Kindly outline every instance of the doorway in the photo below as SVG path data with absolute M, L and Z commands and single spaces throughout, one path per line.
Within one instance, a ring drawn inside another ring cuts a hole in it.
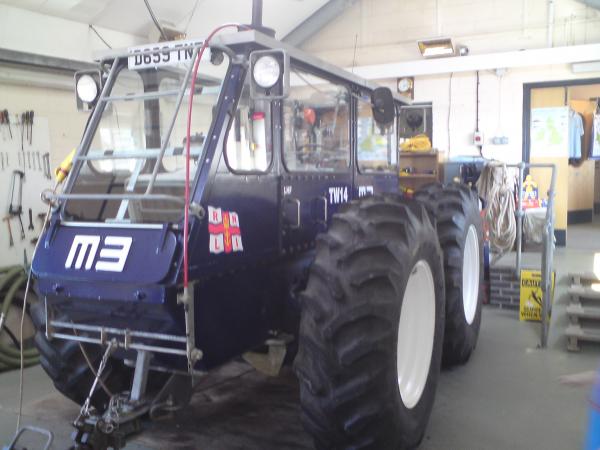
M 555 201 L 555 233 L 557 246 L 567 245 L 567 231 L 572 239 L 571 244 L 576 245 L 579 240 L 583 246 L 590 232 L 598 231 L 596 237 L 600 239 L 600 222 L 595 220 L 594 214 L 600 212 L 600 96 L 600 78 L 582 80 L 575 80 L 528 84 L 524 84 L 523 139 L 523 160 L 531 162 L 550 162 L 555 164 L 558 168 Z M 541 204 L 545 199 L 550 179 L 550 171 L 531 169 L 532 181 L 537 185 Z

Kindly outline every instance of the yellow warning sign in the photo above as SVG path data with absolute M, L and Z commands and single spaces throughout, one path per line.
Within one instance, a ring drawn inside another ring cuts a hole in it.
M 520 285 L 520 320 L 537 321 L 541 321 L 542 311 L 542 300 L 541 275 L 541 271 L 537 270 L 521 270 Z M 550 297 L 552 302 L 553 297 L 555 277 L 554 271 L 551 275 L 551 290 Z

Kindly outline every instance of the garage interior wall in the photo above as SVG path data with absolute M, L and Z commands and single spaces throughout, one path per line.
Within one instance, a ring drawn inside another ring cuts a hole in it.
M 478 54 L 547 47 L 548 14 L 546 1 L 516 0 L 498 1 L 490 0 L 440 1 L 436 0 L 359 0 L 349 9 L 303 44 L 303 49 L 331 62 L 346 67 L 422 59 L 415 42 L 425 37 L 450 36 L 454 43 L 468 46 L 472 54 Z M 479 128 L 484 134 L 483 154 L 487 157 L 513 163 L 522 161 L 522 145 L 523 83 L 598 77 L 600 73 L 574 74 L 568 64 L 529 68 L 509 69 L 505 72 L 485 71 L 480 72 L 479 113 L 480 119 Z M 480 154 L 472 142 L 476 112 L 476 74 L 472 72 L 422 76 L 414 77 L 414 101 L 431 101 L 433 105 L 433 145 L 446 157 L 450 147 L 450 156 Z M 553 46 L 561 46 L 600 42 L 600 12 L 576 0 L 555 0 L 554 25 L 552 29 Z M 495 136 L 508 136 L 508 145 L 493 145 L 490 139 Z M 395 89 L 396 80 L 381 80 Z
M 0 64 L 0 106 L 13 114 L 28 110 L 34 110 L 36 116 L 48 118 L 51 146 L 50 151 L 51 167 L 55 166 L 79 143 L 87 115 L 77 111 L 74 94 L 74 81 L 71 75 L 59 75 L 36 68 L 16 67 Z M 95 52 L 108 49 L 90 29 L 87 24 L 55 17 L 0 4 L 0 37 L 1 47 L 5 49 L 88 62 L 93 61 Z M 146 42 L 145 38 L 102 28 L 97 29 L 113 47 L 125 47 Z

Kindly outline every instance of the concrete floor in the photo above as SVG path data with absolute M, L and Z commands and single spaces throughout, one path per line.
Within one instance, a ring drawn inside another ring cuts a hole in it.
M 600 346 L 585 346 L 581 353 L 567 353 L 563 333 L 567 323 L 564 314 L 566 281 L 565 276 L 570 271 L 591 269 L 595 250 L 600 251 L 600 229 L 581 226 L 580 235 L 575 228 L 569 230 L 569 248 L 556 250 L 557 283 L 549 347 L 546 351 L 538 349 L 539 325 L 519 322 L 516 312 L 485 307 L 478 346 L 468 365 L 443 372 L 430 422 L 421 449 L 428 450 L 502 449 L 560 450 L 581 448 L 586 421 L 588 388 L 573 388 L 559 383 L 559 376 L 595 369 L 600 358 Z M 298 388 L 291 371 L 287 368 L 279 378 L 268 378 L 255 372 L 243 363 L 235 362 L 208 376 L 192 400 L 191 407 L 177 417 L 150 424 L 148 430 L 129 444 L 127 449 L 208 449 L 213 450 L 252 449 L 308 449 L 312 446 L 299 421 Z M 35 367 L 25 370 L 25 391 L 24 422 L 49 428 L 56 434 L 54 449 L 68 448 L 71 423 L 79 409 L 56 392 L 41 369 Z M 8 442 L 14 430 L 18 405 L 18 372 L 0 374 L 0 445 Z M 527 255 L 527 260 L 538 263 L 538 255 Z

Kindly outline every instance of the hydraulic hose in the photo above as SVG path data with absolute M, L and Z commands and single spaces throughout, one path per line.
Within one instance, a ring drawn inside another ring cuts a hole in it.
M 22 266 L 11 266 L 0 269 L 0 300 L 2 301 L 0 311 L 0 332 L 3 327 L 11 306 L 18 297 L 19 290 L 26 284 L 27 277 Z M 15 369 L 19 367 L 21 354 L 19 349 L 11 345 L 0 342 L 0 371 Z M 38 351 L 34 348 L 23 350 L 24 366 L 30 366 L 38 363 Z M 23 308 L 26 304 L 23 300 Z

